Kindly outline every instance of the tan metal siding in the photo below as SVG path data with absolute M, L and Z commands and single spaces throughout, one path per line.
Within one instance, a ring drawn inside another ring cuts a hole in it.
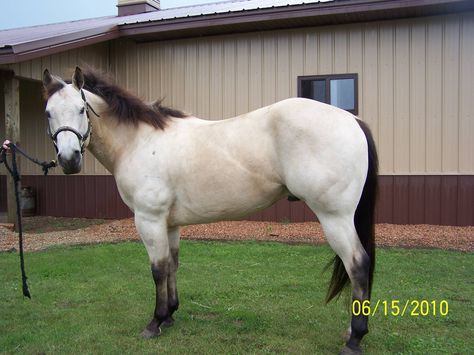
M 426 47 L 426 27 L 424 23 L 415 23 L 411 26 L 410 53 L 410 80 L 409 84 L 410 100 L 409 112 L 410 118 L 410 126 L 409 130 L 410 134 L 410 172 L 423 174 L 426 169 L 426 148 L 425 139 L 426 135 L 425 118 L 425 86 L 426 82 L 425 71 L 426 57 L 425 59 Z
M 370 125 L 375 141 L 380 142 L 378 126 L 380 115 L 378 105 L 378 87 L 379 83 L 378 79 L 379 71 L 378 63 L 379 51 L 379 30 L 376 24 L 365 25 L 363 29 L 363 64 L 362 73 L 358 74 L 363 83 L 363 89 L 359 96 L 359 101 L 362 105 L 363 111 L 358 114 Z M 381 170 L 384 171 L 384 160 L 381 158 Z
M 395 62 L 394 81 L 394 145 L 394 172 L 402 171 L 406 172 L 410 171 L 410 150 L 409 129 L 410 125 L 409 118 L 409 104 L 410 100 L 409 83 L 410 77 L 409 66 L 410 52 L 409 54 L 410 42 L 409 38 L 410 31 L 409 27 L 404 23 L 396 25 L 395 32 L 395 49 L 394 58 Z M 384 171 L 383 164 L 383 156 L 381 156 L 381 171 Z
M 236 106 L 236 100 L 237 94 L 236 89 L 236 57 L 235 38 L 230 38 L 223 42 L 224 57 L 223 64 L 223 72 L 224 74 L 222 91 L 223 89 L 223 113 L 224 117 L 231 117 L 237 115 Z M 191 107 L 186 108 L 190 111 L 192 111 Z M 188 58 L 188 60 L 193 60 L 192 58 Z
M 442 143 L 441 138 L 442 126 L 443 78 L 442 74 L 443 52 L 443 22 L 434 20 L 428 22 L 427 26 L 426 65 L 426 150 L 427 154 L 426 159 L 426 167 L 427 171 L 442 171 L 441 157 L 442 155 Z
M 474 13 L 466 14 L 360 24 L 210 37 L 139 44 L 128 41 L 116 41 L 114 54 L 116 73 L 120 82 L 149 101 L 164 96 L 164 103 L 209 119 L 228 118 L 297 94 L 296 78 L 300 75 L 359 73 L 359 116 L 370 124 L 379 147 L 382 174 L 474 174 L 473 140 L 474 132 L 473 82 L 474 32 Z
M 277 101 L 275 92 L 276 86 L 276 51 L 276 35 L 269 33 L 265 33 L 262 40 L 263 54 L 262 81 L 262 101 L 260 106 L 265 106 L 273 103 Z
M 249 50 L 250 43 L 247 37 L 237 39 L 235 48 L 236 52 L 236 72 L 235 85 L 236 99 L 235 97 L 236 114 L 241 114 L 249 111 L 249 84 L 251 80 L 249 74 L 249 68 L 250 48 Z
M 474 162 L 474 92 L 473 88 L 474 72 L 474 16 L 466 17 L 465 16 L 462 22 L 461 43 L 459 69 L 460 67 L 459 102 L 459 171 L 462 173 L 472 173 Z
M 215 39 L 210 41 L 210 68 L 209 91 L 210 103 L 209 114 L 209 118 L 212 120 L 220 119 L 223 115 L 223 97 L 222 84 L 224 79 L 223 64 L 223 42 L 219 39 Z
M 205 118 L 209 118 L 210 114 L 210 108 L 211 104 L 210 99 L 210 90 L 209 88 L 211 71 L 210 67 L 211 51 L 211 44 L 208 42 L 200 42 L 198 48 L 197 80 L 196 90 L 197 92 L 197 114 L 201 117 Z
M 75 65 L 85 63 L 106 70 L 110 67 L 118 82 L 148 101 L 164 98 L 164 103 L 208 119 L 221 119 L 240 114 L 297 94 L 296 76 L 348 73 L 359 73 L 359 116 L 370 124 L 379 147 L 382 174 L 474 174 L 474 104 L 472 94 L 474 90 L 474 41 L 474 14 L 468 14 L 382 22 L 221 36 L 140 44 L 127 40 L 119 40 L 78 49 L 17 64 L 11 66 L 19 76 L 40 80 L 44 68 L 48 68 L 54 73 L 68 78 Z M 37 127 L 43 118 L 42 107 L 36 112 L 28 111 L 22 120 L 26 138 L 22 143 L 38 152 L 39 156 L 51 155 L 51 144 L 43 133 L 45 127 Z M 86 157 L 83 174 L 106 174 L 105 169 L 94 159 Z M 38 170 L 27 165 L 22 167 L 27 174 L 38 174 Z
M 288 33 L 283 33 L 277 37 L 276 60 L 276 95 L 275 97 L 277 101 L 285 99 L 289 97 L 293 96 L 290 90 L 291 86 L 290 81 L 291 81 L 290 74 L 291 52 L 291 46 L 289 42 L 289 37 Z
M 262 101 L 263 89 L 262 75 L 263 49 L 261 45 L 261 41 L 260 37 L 252 36 L 249 41 L 249 76 L 251 83 L 248 88 L 249 98 L 249 110 L 254 110 L 259 108 Z
M 379 39 L 380 43 L 379 70 L 379 93 L 378 97 L 379 113 L 378 117 L 379 121 L 379 141 L 385 143 L 378 146 L 378 152 L 381 157 L 383 156 L 383 162 L 381 158 L 381 170 L 388 174 L 394 174 L 394 83 L 394 26 L 385 26 L 380 29 Z
M 459 147 L 458 143 L 459 123 L 458 113 L 459 107 L 459 103 L 458 99 L 459 95 L 459 27 L 460 21 L 449 17 L 444 24 L 443 45 L 443 58 L 442 77 L 443 77 L 442 90 L 442 148 L 441 165 L 443 171 L 454 172 L 458 171 L 458 163 Z
M 20 113 L 21 127 L 20 142 L 23 148 L 29 152 L 35 152 L 35 156 L 40 157 L 40 159 L 54 158 L 54 151 L 53 146 L 46 137 L 46 119 L 44 113 L 44 102 L 41 96 L 41 86 L 38 82 L 28 81 L 20 81 Z M 42 173 L 41 168 L 35 165 L 31 162 L 25 159 L 21 159 L 21 169 L 22 174 L 30 174 L 35 171 L 38 175 Z

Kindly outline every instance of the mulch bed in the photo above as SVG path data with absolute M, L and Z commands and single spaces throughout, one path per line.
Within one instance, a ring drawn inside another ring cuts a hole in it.
M 107 242 L 135 241 L 139 240 L 132 218 L 112 221 L 49 217 L 29 217 L 24 219 L 25 231 L 25 251 L 41 250 L 56 245 L 69 245 L 102 243 Z M 275 241 L 289 243 L 323 244 L 325 241 L 320 224 L 315 222 L 303 223 L 284 223 L 241 221 L 234 221 L 183 227 L 181 235 L 183 239 L 204 240 L 244 240 Z M 377 224 L 376 229 L 376 241 L 378 246 L 387 247 L 430 248 L 474 252 L 474 226 L 461 227 L 424 225 L 405 225 Z M 18 247 L 18 239 L 10 224 L 0 224 L 0 251 L 16 251 Z

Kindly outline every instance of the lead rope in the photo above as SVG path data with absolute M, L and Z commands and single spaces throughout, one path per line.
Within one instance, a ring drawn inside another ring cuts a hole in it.
M 42 166 L 43 172 L 46 177 L 50 169 L 56 166 L 56 162 L 54 160 L 50 162 L 42 162 L 29 156 L 16 145 L 12 143 L 8 143 L 11 153 L 11 168 L 6 157 L 6 149 L 1 148 L 0 153 L 0 165 L 2 162 L 14 180 L 14 187 L 16 202 L 16 209 L 18 225 L 19 239 L 19 244 L 20 266 L 22 278 L 22 285 L 23 295 L 31 299 L 31 295 L 28 286 L 24 262 L 23 241 L 23 237 L 20 200 L 19 197 L 19 183 L 21 180 L 18 170 L 16 156 L 17 151 L 35 164 Z

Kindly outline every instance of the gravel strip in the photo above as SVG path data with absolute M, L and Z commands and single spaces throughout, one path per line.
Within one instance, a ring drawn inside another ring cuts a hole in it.
M 320 224 L 315 222 L 303 223 L 283 223 L 240 221 L 234 221 L 183 227 L 182 232 L 182 239 L 205 240 L 246 240 L 275 241 L 289 243 L 323 244 L 325 241 Z M 462 227 L 423 225 L 404 225 L 380 224 L 376 227 L 376 241 L 378 246 L 389 247 L 424 248 L 431 248 L 472 252 L 474 248 L 474 226 Z M 132 218 L 122 220 L 106 221 L 83 228 L 65 230 L 59 226 L 42 233 L 24 233 L 25 251 L 41 250 L 56 245 L 66 245 L 89 244 L 108 242 L 135 241 L 139 240 Z M 7 224 L 0 224 L 0 251 L 16 251 L 18 246 L 17 234 L 12 231 L 12 226 Z M 63 223 L 76 219 L 65 219 L 49 217 L 31 217 L 25 219 L 25 225 L 29 222 L 33 224 L 50 226 L 59 221 Z M 81 224 L 87 224 L 87 220 L 81 220 Z

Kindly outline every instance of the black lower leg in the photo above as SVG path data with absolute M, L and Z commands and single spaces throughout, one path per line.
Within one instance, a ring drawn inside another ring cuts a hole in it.
M 168 287 L 168 309 L 170 318 L 174 312 L 179 308 L 179 301 L 177 289 L 177 284 L 176 275 L 178 267 L 178 255 L 179 251 L 177 250 L 171 249 L 171 252 L 169 264 Z
M 158 263 L 151 265 L 151 269 L 156 288 L 156 303 L 153 320 L 148 324 L 142 335 L 147 338 L 155 337 L 160 335 L 161 333 L 160 325 L 167 319 L 169 315 L 168 308 L 168 292 L 167 288 L 168 268 L 168 261 L 164 262 Z
M 162 325 L 166 327 L 170 327 L 170 326 L 174 325 L 174 321 L 173 314 L 178 308 L 179 307 L 179 303 L 176 297 L 176 302 L 174 302 L 168 305 L 168 314 L 167 318 L 163 321 Z
M 169 315 L 172 316 L 175 311 L 178 310 L 179 306 L 179 302 L 178 298 L 177 291 L 176 291 L 172 301 L 169 302 L 168 309 Z
M 362 315 L 354 316 L 353 314 L 351 324 L 351 334 L 349 339 L 346 344 L 347 347 L 354 350 L 360 350 L 360 344 L 362 339 L 364 335 L 368 333 L 368 317 Z
M 156 288 L 156 304 L 155 308 L 154 317 L 159 324 L 165 320 L 169 316 L 168 307 L 168 289 L 167 285 L 168 273 L 168 262 L 161 262 L 163 263 L 152 264 L 151 269 Z
M 174 282 L 174 287 L 170 286 L 170 281 L 171 275 L 169 276 L 168 285 L 168 314 L 167 318 L 163 321 L 163 326 L 168 327 L 172 326 L 174 323 L 173 313 L 179 308 L 179 302 L 176 287 Z
M 354 267 L 351 271 L 351 280 L 353 287 L 353 302 L 359 302 L 360 307 L 355 307 L 355 309 L 360 308 L 361 312 L 357 314 L 352 314 L 351 327 L 351 334 L 349 339 L 346 344 L 348 348 L 356 351 L 360 351 L 360 344 L 362 339 L 368 332 L 368 317 L 362 314 L 362 309 L 363 302 L 369 300 L 369 277 L 370 261 L 368 256 L 364 253 L 362 260 L 357 263 L 354 259 Z

